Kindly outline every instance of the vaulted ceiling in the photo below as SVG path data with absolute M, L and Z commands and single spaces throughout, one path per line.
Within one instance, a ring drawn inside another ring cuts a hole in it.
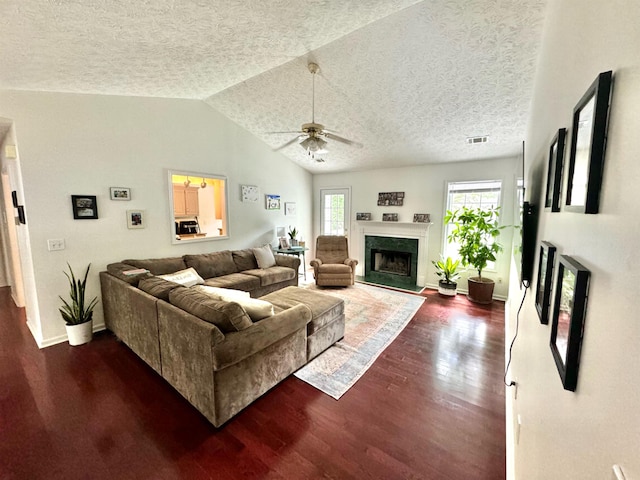
M 0 7 L 0 88 L 6 89 L 202 99 L 275 149 L 295 137 L 295 133 L 274 134 L 268 132 L 295 131 L 312 119 L 312 77 L 306 66 L 311 60 L 321 66 L 315 82 L 315 120 L 338 134 L 363 144 L 362 148 L 328 140 L 327 153 L 312 159 L 296 142 L 280 151 L 311 172 L 329 172 L 466 160 L 517 155 L 524 138 L 546 0 L 306 0 L 282 0 L 266 2 L 243 0 L 1 0 Z M 488 135 L 487 143 L 466 144 L 467 137 Z

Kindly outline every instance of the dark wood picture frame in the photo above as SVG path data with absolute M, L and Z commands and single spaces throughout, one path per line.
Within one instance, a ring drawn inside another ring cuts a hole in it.
M 585 267 L 570 256 L 561 255 L 559 259 L 556 278 L 554 307 L 550 343 L 552 354 L 565 390 L 576 391 L 584 324 L 586 312 L 590 272 Z
M 564 158 L 566 132 L 566 128 L 560 128 L 552 140 L 549 152 L 547 179 L 545 199 L 545 210 L 549 210 L 552 212 L 559 212 L 562 186 L 562 174 Z
M 23 205 L 19 205 L 17 206 L 18 214 L 18 220 L 20 224 L 26 224 L 26 217 Z
M 542 241 L 540 247 L 539 256 L 537 286 L 535 300 L 535 305 L 541 324 L 547 325 L 549 320 L 549 311 L 553 279 L 553 274 L 555 259 L 556 247 L 546 241 Z
M 14 189 L 11 193 L 12 199 L 12 203 L 14 208 L 18 208 L 19 205 L 17 195 L 17 191 L 15 190 Z
M 600 194 L 603 174 L 612 80 L 612 70 L 599 75 L 580 100 L 574 109 L 572 131 L 572 136 L 565 207 L 565 211 L 590 214 L 595 214 L 599 212 Z
M 71 195 L 73 215 L 74 219 L 98 219 L 97 197 L 90 195 Z

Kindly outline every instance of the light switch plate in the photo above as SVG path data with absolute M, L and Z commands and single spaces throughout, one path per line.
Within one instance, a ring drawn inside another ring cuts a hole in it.
M 64 250 L 65 248 L 65 240 L 63 239 L 49 239 L 47 242 L 49 252 L 50 251 L 55 251 Z

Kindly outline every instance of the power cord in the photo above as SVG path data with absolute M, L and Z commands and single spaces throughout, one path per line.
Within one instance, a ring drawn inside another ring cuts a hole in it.
M 525 289 L 520 305 L 517 312 L 516 319 L 516 327 L 514 336 L 512 341 L 510 345 L 507 366 L 506 365 L 503 381 L 506 387 L 510 387 L 517 386 L 516 382 L 512 380 L 507 383 L 506 377 L 509 369 L 512 358 L 512 350 L 516 339 L 518 335 L 519 327 L 519 316 L 525 300 L 527 292 L 530 286 L 530 282 L 526 280 L 522 282 L 522 285 Z

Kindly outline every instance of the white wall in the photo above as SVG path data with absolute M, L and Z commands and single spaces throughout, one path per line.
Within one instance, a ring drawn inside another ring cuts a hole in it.
M 640 129 L 640 3 L 636 0 L 550 0 L 527 140 L 527 164 L 531 165 L 529 180 L 543 182 L 550 140 L 560 127 L 571 128 L 573 108 L 600 71 L 614 70 L 614 86 L 599 215 L 542 212 L 537 239 L 549 241 L 558 248 L 558 254 L 573 256 L 591 271 L 591 278 L 577 389 L 575 393 L 564 391 L 549 348 L 550 326 L 540 325 L 533 303 L 534 291 L 526 300 L 520 320 L 520 332 L 514 348 L 511 378 L 518 378 L 518 400 L 509 393 L 507 428 L 514 425 L 516 415 L 521 414 L 522 424 L 518 445 L 509 444 L 510 462 L 518 479 L 609 479 L 613 463 L 620 463 L 629 479 L 640 479 L 640 383 L 640 335 L 638 282 L 640 275 L 638 206 L 640 174 L 640 147 L 637 140 Z M 508 340 L 515 324 L 515 313 L 522 294 L 515 281 L 511 292 Z
M 490 180 L 499 179 L 503 181 L 502 202 L 502 224 L 512 225 L 515 201 L 515 181 L 518 170 L 518 162 L 515 158 L 428 165 L 391 169 L 385 169 L 348 173 L 327 174 L 313 175 L 314 225 L 315 237 L 319 233 L 320 224 L 319 213 L 320 189 L 334 187 L 352 187 L 351 218 L 351 238 L 358 234 L 355 218 L 357 212 L 371 212 L 373 220 L 381 221 L 383 213 L 399 213 L 399 222 L 413 222 L 413 213 L 430 213 L 432 224 L 429 230 L 429 246 L 427 272 L 427 286 L 437 286 L 437 277 L 431 261 L 438 259 L 443 247 L 443 233 L 442 222 L 446 207 L 446 182 L 455 181 Z M 503 298 L 507 297 L 512 237 L 512 229 L 508 228 L 503 231 L 499 241 L 506 249 L 499 257 L 495 272 L 486 270 L 487 276 L 496 280 L 501 279 L 503 283 L 496 283 L 494 295 Z M 400 207 L 377 207 L 378 192 L 397 192 L 405 192 L 404 205 Z M 466 278 L 477 274 L 470 269 L 459 282 L 459 288 L 466 292 Z M 350 246 L 350 255 L 361 255 L 355 249 L 358 242 L 351 241 Z M 359 269 L 363 269 L 364 259 L 356 257 L 359 261 Z
M 263 200 L 253 204 L 240 202 L 240 184 L 258 185 L 261 193 L 281 194 L 283 201 L 297 202 L 298 212 L 296 223 L 300 229 L 311 231 L 311 175 L 202 102 L 186 100 L 0 91 L 0 115 L 13 120 L 19 145 L 28 233 L 33 256 L 34 285 L 28 291 L 37 302 L 31 307 L 27 304 L 27 315 L 39 315 L 38 326 L 41 339 L 34 333 L 41 346 L 64 340 L 64 324 L 58 312 L 59 295 L 66 295 L 66 280 L 62 273 L 68 261 L 77 273 L 92 264 L 88 295 L 99 295 L 98 273 L 109 263 L 128 258 L 174 256 L 191 253 L 256 246 L 272 241 L 274 225 L 291 224 L 291 218 L 285 220 L 284 211 L 266 211 Z M 167 169 L 183 170 L 227 175 L 229 192 L 230 239 L 172 246 L 168 198 Z M 99 216 L 98 220 L 73 220 L 70 198 L 72 194 L 97 195 Z M 126 229 L 126 209 L 146 209 L 148 228 L 136 230 Z M 109 200 L 110 186 L 131 187 L 133 200 L 127 202 Z M 66 250 L 53 252 L 47 251 L 47 239 L 65 238 Z M 104 324 L 100 306 L 96 311 L 95 324 Z

